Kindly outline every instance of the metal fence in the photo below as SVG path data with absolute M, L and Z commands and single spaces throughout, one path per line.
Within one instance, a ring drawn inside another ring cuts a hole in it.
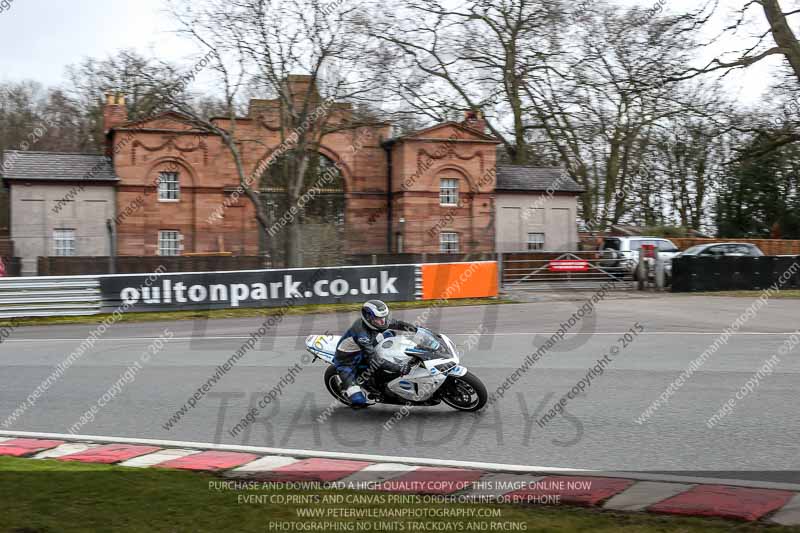
M 622 260 L 613 258 L 604 258 L 594 251 L 578 251 L 544 252 L 525 252 L 503 253 L 501 257 L 503 289 L 508 290 L 593 290 L 611 281 L 614 288 L 630 289 L 634 287 L 633 269 Z
M 71 316 L 96 314 L 100 312 L 102 302 L 99 279 L 91 276 L 75 276 L 71 277 L 38 277 L 0 278 L 0 318 L 7 318 L 23 316 Z

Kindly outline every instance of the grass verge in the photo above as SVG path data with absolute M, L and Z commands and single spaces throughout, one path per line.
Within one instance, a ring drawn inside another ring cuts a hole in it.
M 635 533 L 678 532 L 686 533 L 759 532 L 767 531 L 796 532 L 800 529 L 741 523 L 718 520 L 617 513 L 566 507 L 424 503 L 387 503 L 393 495 L 370 492 L 330 491 L 301 492 L 285 490 L 221 490 L 213 486 L 222 480 L 207 474 L 155 469 L 137 469 L 112 466 L 0 457 L 0 531 L 18 533 L 136 532 L 301 531 L 494 531 Z M 409 509 L 413 512 L 436 514 L 445 511 L 451 516 L 426 516 L 419 518 L 368 518 L 342 517 L 343 509 L 381 513 L 385 510 Z M 326 518 L 308 518 L 300 515 L 316 508 Z M 478 516 L 454 517 L 456 510 Z
M 269 316 L 280 313 L 282 308 L 248 308 L 205 310 L 160 312 L 137 312 L 125 313 L 118 322 L 143 322 L 177 320 L 191 320 L 201 318 L 219 319 Z M 0 327 L 32 326 L 39 325 L 96 324 L 102 322 L 110 314 L 97 314 L 97 315 L 62 317 L 35 317 L 0 320 Z M 316 313 L 347 312 L 357 311 L 361 306 L 360 302 L 353 304 L 318 304 L 300 305 L 291 307 L 283 314 L 290 315 L 302 315 Z M 436 307 L 450 307 L 520 303 L 509 299 L 485 298 L 473 298 L 471 299 L 447 300 Z M 434 301 L 411 301 L 407 302 L 390 302 L 391 309 L 414 309 L 431 307 Z

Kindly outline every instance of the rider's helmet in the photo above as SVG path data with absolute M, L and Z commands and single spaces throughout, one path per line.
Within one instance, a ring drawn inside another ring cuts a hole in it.
M 383 301 L 377 300 L 369 300 L 363 304 L 361 311 L 361 315 L 364 325 L 370 329 L 380 331 L 386 330 L 391 319 L 391 314 L 389 308 Z

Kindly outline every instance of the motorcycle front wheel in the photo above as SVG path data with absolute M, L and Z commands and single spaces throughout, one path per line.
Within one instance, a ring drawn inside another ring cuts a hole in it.
M 345 405 L 355 409 L 364 408 L 368 406 L 368 404 L 362 405 L 353 405 L 341 389 L 341 380 L 336 369 L 332 364 L 326 370 L 324 377 L 325 384 L 328 391 L 332 396 Z
M 480 410 L 487 403 L 488 395 L 485 387 L 480 379 L 470 372 L 468 372 L 463 376 L 449 376 L 447 382 L 443 387 L 441 392 L 441 396 L 442 401 L 451 407 L 460 411 L 473 412 Z

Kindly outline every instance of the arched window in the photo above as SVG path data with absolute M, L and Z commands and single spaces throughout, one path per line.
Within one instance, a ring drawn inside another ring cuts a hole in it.
M 179 201 L 180 193 L 179 175 L 177 171 L 161 171 L 158 176 L 158 201 Z
M 296 182 L 302 159 L 296 151 L 288 151 L 265 171 L 261 181 L 261 191 L 267 219 L 276 229 L 265 244 L 275 264 L 287 264 L 290 247 L 289 239 L 298 237 L 303 246 L 295 246 L 304 257 L 299 259 L 301 264 L 324 261 L 328 256 L 332 259 L 341 254 L 341 244 L 343 239 L 345 203 L 344 192 L 344 179 L 340 170 L 331 159 L 321 153 L 307 153 L 307 166 L 297 198 L 291 199 L 289 193 L 289 185 Z M 297 226 L 298 231 L 292 234 L 287 219 Z M 293 207 L 296 215 L 290 215 Z
M 440 205 L 445 206 L 454 206 L 459 204 L 459 181 L 457 177 L 450 175 L 440 177 Z

